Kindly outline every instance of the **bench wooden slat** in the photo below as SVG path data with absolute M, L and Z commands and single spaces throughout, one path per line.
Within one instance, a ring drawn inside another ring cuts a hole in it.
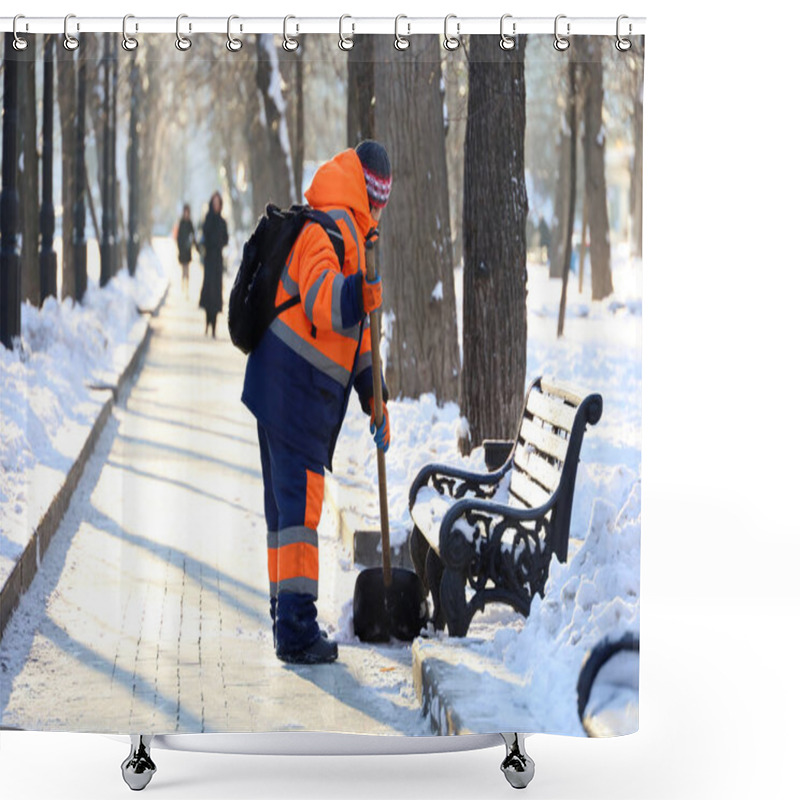
M 529 448 L 519 444 L 515 449 L 514 456 L 514 470 L 520 470 L 552 493 L 558 485 L 561 475 L 561 470 L 549 463 L 533 448 Z
M 510 504 L 516 507 L 521 507 L 536 508 L 544 504 L 549 500 L 551 493 L 547 491 L 527 477 L 524 473 L 513 469 L 510 484 Z
M 562 429 L 570 434 L 576 413 L 576 409 L 569 406 L 557 399 L 541 393 L 535 389 L 530 392 L 527 404 L 527 411 L 532 415 L 539 418 L 552 425 Z
M 568 439 L 557 435 L 549 430 L 545 430 L 540 424 L 524 417 L 520 430 L 520 439 L 524 442 L 530 442 L 541 452 L 563 463 L 566 457 L 568 445 Z
M 561 398 L 571 405 L 577 407 L 584 400 L 584 394 L 580 388 L 571 383 L 551 378 L 543 377 L 540 382 L 543 392 Z

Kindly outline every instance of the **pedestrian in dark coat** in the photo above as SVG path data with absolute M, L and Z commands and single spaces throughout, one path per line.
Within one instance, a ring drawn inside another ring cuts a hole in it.
M 551 231 L 542 214 L 540 215 L 538 227 L 539 237 L 539 244 L 541 248 L 544 248 L 546 261 L 548 264 L 550 260 Z
M 204 221 L 202 230 L 203 238 L 202 242 L 204 250 L 204 275 L 199 304 L 206 312 L 206 321 L 205 332 L 211 329 L 212 336 L 216 337 L 216 317 L 222 309 L 222 282 L 223 264 L 222 251 L 229 239 L 226 220 L 221 216 L 222 200 L 220 192 L 214 192 L 209 203 L 209 209 Z
M 189 265 L 192 259 L 192 248 L 195 242 L 195 231 L 194 226 L 191 220 L 191 212 L 189 204 L 185 204 L 183 208 L 183 213 L 178 225 L 177 234 L 178 259 L 182 269 L 182 286 L 185 296 L 188 291 L 189 269 Z

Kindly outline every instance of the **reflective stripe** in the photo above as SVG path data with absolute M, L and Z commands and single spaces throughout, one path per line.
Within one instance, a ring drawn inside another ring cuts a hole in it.
M 292 258 L 291 254 L 289 260 L 283 270 L 281 277 L 281 282 L 285 290 L 291 297 L 298 296 L 300 292 L 298 284 L 293 280 L 289 274 L 289 270 Z
M 360 329 L 360 325 L 356 324 L 347 328 L 343 327 L 341 311 L 341 296 L 345 283 L 345 277 L 341 274 L 337 274 L 334 279 L 331 314 L 332 326 L 334 331 L 354 341 L 359 341 Z
M 268 558 L 268 567 L 270 590 L 270 597 L 276 597 L 278 589 L 277 577 L 278 569 L 278 548 L 279 536 L 277 531 L 269 531 L 267 534 Z
M 331 315 L 331 321 L 333 330 L 339 332 L 343 331 L 341 308 L 341 295 L 344 285 L 345 280 L 342 274 L 340 273 L 334 276 L 332 288 Z
M 278 593 L 285 592 L 289 592 L 299 594 L 311 594 L 316 600 L 318 595 L 318 582 L 308 578 L 302 577 L 296 577 L 280 581 L 278 588 Z
M 303 542 L 283 545 L 278 550 L 278 592 L 286 590 L 287 584 L 299 579 L 307 581 L 316 587 L 319 574 L 319 553 L 316 545 Z
M 345 221 L 352 236 L 355 244 L 358 258 L 357 267 L 360 272 L 361 268 L 361 259 L 359 242 L 355 226 L 349 214 L 344 210 L 337 210 L 339 209 L 327 212 L 334 221 L 341 220 Z
M 280 542 L 280 547 L 293 544 L 304 543 L 318 546 L 318 534 L 316 529 L 303 526 L 293 526 L 281 530 L 278 535 Z
M 356 362 L 355 373 L 357 375 L 361 374 L 365 370 L 371 366 L 372 362 L 371 352 L 360 353 Z
M 291 349 L 315 368 L 327 375 L 343 387 L 348 387 L 350 379 L 350 371 L 344 368 L 323 354 L 294 331 L 281 318 L 277 318 L 271 325 L 270 330 L 274 334 Z
M 352 236 L 356 247 L 357 257 L 357 269 L 361 271 L 361 250 L 356 229 L 351 217 L 345 210 L 338 209 L 327 212 L 334 221 L 340 220 L 344 220 Z M 348 328 L 342 328 L 340 298 L 339 296 L 339 308 L 332 309 L 332 317 L 334 320 L 333 328 L 339 333 L 355 341 L 359 341 L 360 325 L 355 325 Z M 333 317 L 334 312 L 339 316 Z
M 304 302 L 304 310 L 307 317 L 313 322 L 313 310 L 317 295 L 321 287 L 327 276 L 324 272 L 312 285 L 306 294 Z

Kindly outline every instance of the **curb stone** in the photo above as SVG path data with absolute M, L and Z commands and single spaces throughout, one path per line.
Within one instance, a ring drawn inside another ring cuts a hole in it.
M 148 348 L 153 330 L 149 319 L 145 331 L 127 364 L 117 379 L 116 384 L 97 388 L 111 393 L 102 406 L 77 457 L 67 474 L 64 481 L 41 518 L 23 551 L 0 590 L 0 637 L 18 604 L 20 598 L 29 587 L 35 576 L 42 559 L 67 510 L 87 463 L 119 397 L 138 369 Z M 159 314 L 169 290 L 168 282 L 154 310 L 148 312 L 151 319 Z
M 436 735 L 455 735 L 474 733 L 465 726 L 449 695 L 442 690 L 442 685 L 452 667 L 444 661 L 426 654 L 426 642 L 417 638 L 412 645 L 412 664 L 414 685 L 423 716 L 429 719 L 432 733 Z

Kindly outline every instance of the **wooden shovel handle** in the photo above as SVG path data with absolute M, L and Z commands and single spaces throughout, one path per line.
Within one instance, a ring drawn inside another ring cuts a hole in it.
M 381 531 L 383 577 L 385 588 L 391 586 L 392 581 L 389 530 L 388 503 L 386 481 L 385 452 L 377 445 L 377 456 Z M 377 309 L 369 313 L 370 325 L 374 412 L 375 423 L 379 428 L 383 421 L 383 393 L 380 351 L 380 325 L 379 314 Z M 375 257 L 377 230 L 373 229 L 368 235 L 365 243 L 366 259 L 366 276 L 369 281 L 374 281 L 377 276 Z

